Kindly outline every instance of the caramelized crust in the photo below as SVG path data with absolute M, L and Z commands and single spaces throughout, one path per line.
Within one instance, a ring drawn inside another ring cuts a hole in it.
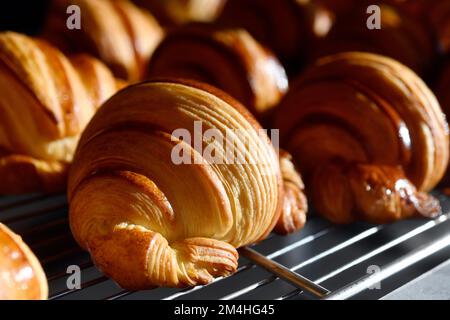
M 48 18 L 43 36 L 65 52 L 70 53 L 86 52 L 97 57 L 108 65 L 117 77 L 129 81 L 137 81 L 145 78 L 146 67 L 154 50 L 162 38 L 164 33 L 162 29 L 150 13 L 137 7 L 127 0 L 54 0 Z M 69 30 L 66 25 L 67 14 L 66 10 L 69 5 L 76 5 L 80 7 L 82 15 L 80 30 Z
M 280 151 L 280 167 L 283 180 L 284 192 L 283 208 L 282 209 L 281 215 L 275 227 L 275 232 L 282 234 L 288 234 L 300 229 L 302 229 L 306 221 L 306 215 L 308 208 L 308 203 L 304 191 L 305 187 L 300 175 L 296 170 L 292 161 L 291 155 L 285 151 Z
M 205 25 L 191 25 L 171 31 L 156 51 L 150 65 L 150 75 L 156 77 L 171 77 L 192 79 L 205 82 L 224 90 L 242 103 L 251 110 L 253 114 L 260 117 L 266 114 L 277 104 L 288 88 L 288 81 L 284 69 L 274 55 L 260 45 L 246 31 L 229 29 L 224 30 Z
M 168 81 L 156 80 L 127 88 L 108 101 L 99 111 L 82 136 L 70 174 L 69 183 L 70 222 L 73 233 L 80 245 L 90 252 L 96 264 L 123 287 L 129 289 L 142 289 L 158 286 L 181 287 L 208 283 L 215 277 L 230 275 L 237 269 L 237 248 L 264 239 L 274 227 L 283 208 L 284 197 L 282 176 L 278 158 L 266 134 L 257 131 L 261 128 L 248 112 L 233 99 L 222 92 L 200 83 L 176 80 Z M 213 145 L 216 156 L 226 156 L 226 146 L 196 133 L 194 121 L 201 121 L 203 132 L 216 128 L 225 138 L 229 130 L 240 130 L 233 141 L 235 148 L 233 154 L 242 154 L 248 163 L 240 164 L 234 158 L 218 163 L 198 150 L 198 143 L 205 150 Z M 288 197 L 296 197 L 295 192 L 301 192 L 300 179 L 288 168 L 293 186 Z M 174 157 L 181 146 L 191 163 L 176 164 Z M 191 135 L 191 141 L 179 138 L 173 131 L 181 128 Z M 302 224 L 295 222 L 287 231 L 299 228 Z M 297 212 L 291 211 L 290 216 L 296 216 Z
M 406 67 L 389 58 L 367 53 L 344 53 L 321 59 L 296 82 L 281 104 L 276 117 L 275 126 L 281 129 L 281 141 L 293 155 L 300 171 L 306 179 L 314 206 L 323 215 L 336 222 L 347 223 L 357 220 L 364 220 L 379 223 L 420 215 L 430 217 L 440 213 L 439 203 L 424 193 L 432 189 L 441 179 L 447 167 L 449 150 L 448 131 L 447 123 L 436 98 L 420 78 Z
M 0 222 L 0 244 L 1 248 L 0 253 L 0 300 L 40 300 L 47 299 L 48 291 L 46 276 L 41 266 L 35 256 L 19 236 L 15 234 Z
M 96 59 L 83 55 L 69 59 L 56 49 L 45 42 L 12 32 L 0 33 L 0 173 L 5 178 L 0 184 L 0 193 L 45 192 L 63 191 L 67 167 L 71 160 L 80 134 L 100 104 L 112 95 L 118 88 L 118 84 L 108 69 Z
M 327 34 L 331 25 L 332 21 L 328 11 L 317 5 L 314 1 L 306 0 L 228 0 L 217 23 L 226 27 L 241 28 L 246 30 L 260 42 L 276 53 L 285 66 L 296 69 L 304 63 L 316 41 Z

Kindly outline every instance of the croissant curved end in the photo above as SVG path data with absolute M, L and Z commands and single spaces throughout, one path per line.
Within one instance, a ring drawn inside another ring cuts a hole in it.
M 280 167 L 283 179 L 284 191 L 284 195 L 283 208 L 279 219 L 274 230 L 278 233 L 283 234 L 288 234 L 296 231 L 302 229 L 306 221 L 306 215 L 308 208 L 307 198 L 304 192 L 304 185 L 300 175 L 296 170 L 292 161 L 292 156 L 284 151 L 280 151 Z

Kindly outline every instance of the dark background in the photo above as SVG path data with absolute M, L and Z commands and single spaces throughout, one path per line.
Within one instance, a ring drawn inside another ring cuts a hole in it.
M 41 28 L 45 17 L 45 13 L 49 3 L 47 0 L 8 0 L 2 1 L 2 5 L 0 9 L 0 31 L 11 30 L 31 34 L 37 34 Z

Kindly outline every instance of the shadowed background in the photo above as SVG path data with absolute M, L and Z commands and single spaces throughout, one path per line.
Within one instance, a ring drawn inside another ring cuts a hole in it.
M 45 17 L 45 13 L 49 2 L 48 0 L 14 0 L 10 1 L 8 0 L 6 5 L 0 12 L 0 31 L 7 30 L 11 30 L 31 34 L 35 34 L 39 32 Z

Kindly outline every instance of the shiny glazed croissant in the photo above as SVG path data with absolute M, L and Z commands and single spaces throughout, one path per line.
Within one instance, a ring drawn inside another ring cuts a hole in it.
M 159 77 L 169 77 L 193 79 L 211 84 L 225 91 L 245 105 L 254 115 L 261 116 L 269 111 L 278 103 L 288 88 L 288 80 L 284 69 L 273 54 L 264 48 L 248 33 L 241 29 L 229 29 L 223 30 L 204 25 L 191 25 L 175 30 L 168 35 L 157 49 L 150 64 L 149 75 Z
M 68 196 L 70 207 L 70 224 L 74 235 L 79 244 L 88 251 L 99 268 L 123 287 L 134 290 L 158 286 L 179 287 L 209 283 L 214 277 L 229 275 L 236 270 L 238 254 L 235 248 L 261 240 L 271 231 L 284 207 L 284 212 L 277 227 L 286 230 L 300 228 L 304 222 L 306 203 L 299 203 L 303 186 L 288 157 L 283 155 L 283 178 L 287 183 L 284 189 L 277 156 L 266 134 L 258 134 L 259 126 L 246 110 L 222 92 L 202 84 L 177 81 L 155 81 L 129 87 L 112 98 L 101 108 L 87 128 L 81 139 L 70 174 Z M 199 145 L 204 151 L 214 145 L 215 156 L 225 156 L 226 152 L 243 156 L 249 164 L 240 164 L 233 162 L 217 162 L 198 150 Z M 205 133 L 214 129 L 224 135 L 230 130 L 236 146 L 235 152 Z M 181 147 L 184 149 L 190 163 L 177 164 L 173 157 L 175 150 Z M 191 136 L 180 139 L 174 132 L 181 129 Z M 196 122 L 201 124 L 205 134 L 199 137 L 196 132 Z M 250 146 L 246 153 L 244 146 Z
M 71 160 L 80 134 L 98 106 L 117 90 L 119 85 L 108 69 L 101 63 L 95 59 L 82 55 L 69 59 L 44 41 L 33 39 L 17 33 L 5 32 L 0 34 L 0 172 L 2 178 L 0 184 L 0 194 L 35 192 L 54 192 L 64 190 L 67 167 Z
M 10 230 L 0 222 L 0 300 L 40 300 L 47 299 L 48 289 L 46 277 L 42 268 L 37 259 L 21 238 Z
M 302 76 L 283 100 L 277 112 L 275 127 L 281 130 L 281 142 L 293 155 L 300 171 L 306 180 L 313 204 L 319 213 L 337 223 L 348 223 L 358 220 L 364 220 L 375 223 L 382 223 L 415 216 L 431 217 L 441 213 L 438 201 L 426 193 L 440 181 L 447 167 L 449 148 L 447 123 L 435 97 L 419 77 L 406 67 L 389 58 L 367 53 L 345 53 L 324 58 Z
M 43 36 L 66 53 L 88 53 L 95 56 L 107 64 L 116 76 L 127 81 L 136 81 L 144 78 L 148 63 L 154 50 L 165 33 L 150 13 L 137 7 L 127 0 L 53 0 Z M 66 25 L 68 17 L 66 11 L 69 5 L 78 5 L 81 12 L 81 29 L 70 30 Z
M 420 21 L 394 6 L 383 4 L 379 4 L 380 7 L 381 29 L 369 29 L 367 26 L 369 16 L 367 13 L 368 4 L 364 5 L 357 1 L 359 4 L 352 7 L 349 12 L 337 18 L 336 22 L 331 29 L 327 36 L 321 40 L 317 50 L 319 57 L 341 52 L 354 51 L 359 51 L 370 52 L 387 56 L 395 59 L 413 69 L 416 73 L 424 74 L 429 70 L 435 54 L 435 48 L 432 36 L 429 32 L 424 21 Z
M 220 13 L 226 0 L 133 0 L 137 5 L 147 9 L 155 16 L 162 25 L 170 27 L 183 24 L 190 22 L 211 22 L 215 20 Z

